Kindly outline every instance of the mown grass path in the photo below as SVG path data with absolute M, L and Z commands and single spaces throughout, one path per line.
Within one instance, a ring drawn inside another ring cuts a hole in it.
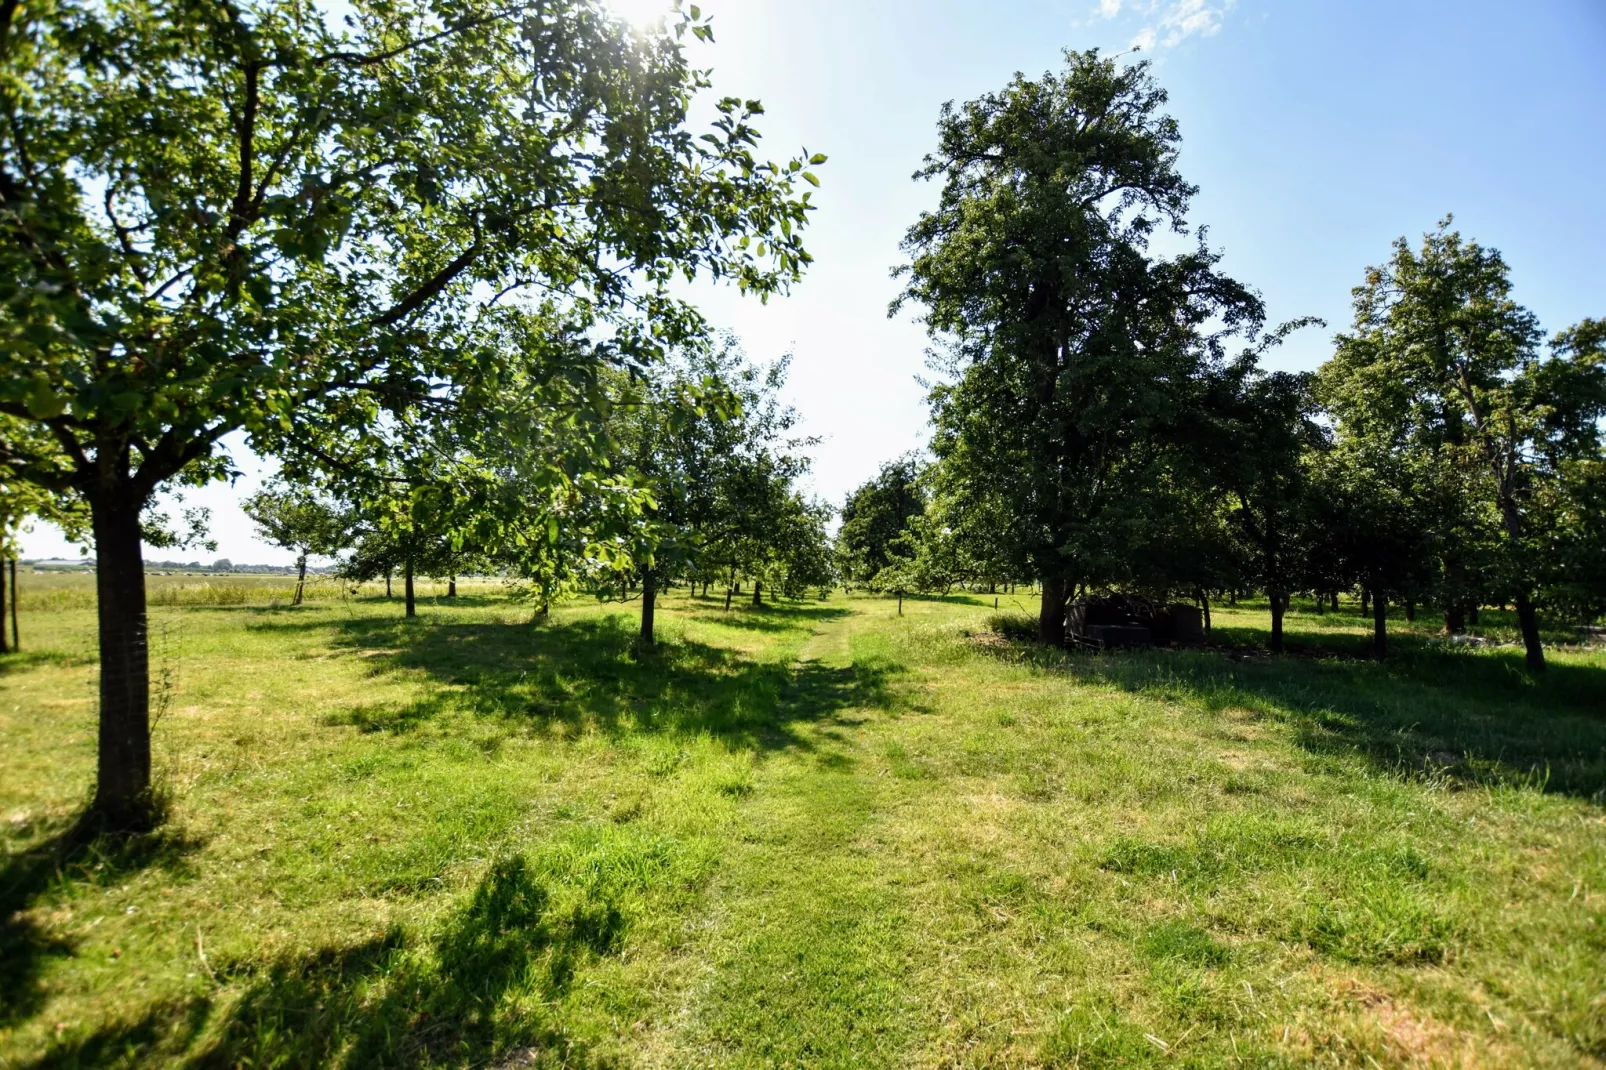
M 1529 681 L 1514 650 L 1449 651 L 1404 631 L 1399 660 L 1384 668 L 1350 657 L 1366 626 L 1355 613 L 1291 619 L 1299 658 L 1258 657 L 1252 607 L 1217 615 L 1218 649 L 1094 657 L 1036 650 L 993 632 L 991 598 L 894 602 L 862 597 L 757 609 L 674 594 L 663 602 L 659 648 L 636 647 L 627 610 L 574 604 L 536 625 L 487 589 L 431 604 L 410 624 L 382 599 L 283 607 L 216 605 L 162 608 L 165 713 L 157 743 L 177 819 L 165 834 L 129 844 L 79 843 L 69 833 L 93 764 L 89 612 L 34 616 L 35 651 L 0 662 L 4 865 L 0 865 L 0 1066 L 477 1066 L 1590 1065 L 1606 1056 L 1606 656 L 1559 650 L 1550 679 Z

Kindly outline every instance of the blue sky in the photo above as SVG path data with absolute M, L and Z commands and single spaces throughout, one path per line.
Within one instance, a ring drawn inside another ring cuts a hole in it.
M 808 243 L 817 263 L 791 297 L 762 306 L 722 290 L 696 294 L 714 323 L 737 331 L 756 360 L 794 353 L 790 399 L 822 442 L 815 452 L 814 490 L 835 502 L 888 459 L 925 441 L 924 335 L 909 319 L 887 319 L 901 234 L 935 194 L 909 177 L 933 143 L 938 107 L 1001 87 L 1018 70 L 1033 76 L 1059 65 L 1063 47 L 1123 51 L 1140 41 L 1182 127 L 1182 172 L 1201 189 L 1192 213 L 1235 276 L 1264 293 L 1272 320 L 1317 314 L 1331 327 L 1299 334 L 1271 361 L 1280 367 L 1315 368 L 1349 317 L 1349 291 L 1399 234 L 1417 236 L 1452 211 L 1461 232 L 1506 254 L 1521 299 L 1552 332 L 1587 316 L 1606 317 L 1606 0 L 1393 0 L 993 0 L 703 0 L 717 35 L 699 61 L 714 68 L 716 91 L 764 100 L 766 142 L 777 159 L 802 147 L 829 154 Z M 255 487 L 263 466 L 245 458 L 246 479 L 190 495 L 213 509 L 218 555 L 251 562 L 283 562 L 289 555 L 257 543 L 235 502 Z M 42 529 L 25 542 L 29 557 L 63 552 L 60 536 Z M 614 0 L 621 10 L 645 19 L 668 0 Z

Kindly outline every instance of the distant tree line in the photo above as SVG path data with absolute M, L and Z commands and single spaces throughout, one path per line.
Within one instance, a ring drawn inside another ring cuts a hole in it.
M 456 579 L 468 575 L 498 578 L 543 617 L 555 599 L 576 594 L 639 604 L 643 642 L 655 642 L 655 601 L 675 584 L 705 596 L 715 587 L 729 602 L 745 582 L 753 605 L 762 605 L 766 590 L 794 598 L 833 586 L 836 575 L 827 528 L 830 508 L 803 495 L 796 482 L 807 471 L 806 440 L 791 435 L 798 415 L 778 401 L 789 361 L 763 366 L 748 363 L 732 336 L 714 336 L 677 347 L 652 367 L 599 376 L 591 491 L 532 513 L 540 529 L 526 527 L 533 484 L 526 467 L 534 456 L 509 444 L 473 457 L 477 478 L 451 485 L 419 476 L 379 478 L 366 466 L 332 468 L 312 480 L 282 474 L 243 504 L 265 541 L 296 554 L 298 605 L 311 557 L 335 557 L 335 574 L 350 582 L 400 580 L 405 617 L 416 616 L 415 578 L 422 576 L 448 582 L 448 597 L 457 597 Z
M 888 590 L 926 590 L 1027 580 L 1041 588 L 1040 639 L 1063 642 L 1066 605 L 1078 590 L 1123 590 L 1205 601 L 1213 592 L 1264 591 L 1271 605 L 1271 649 L 1283 649 L 1283 617 L 1295 592 L 1315 595 L 1319 607 L 1342 591 L 1359 591 L 1374 617 L 1374 653 L 1386 655 L 1388 606 L 1442 611 L 1447 631 L 1460 632 L 1481 605 L 1513 605 L 1532 670 L 1544 670 L 1539 613 L 1589 620 L 1606 610 L 1606 321 L 1587 320 L 1547 339 L 1533 314 L 1515 301 L 1508 267 L 1498 253 L 1459 236 L 1447 219 L 1415 246 L 1402 238 L 1354 292 L 1354 321 L 1318 372 L 1300 375 L 1263 368 L 1264 355 L 1311 319 L 1266 329 L 1260 296 L 1218 270 L 1219 256 L 1187 222 L 1193 188 L 1176 169 L 1180 134 L 1145 63 L 1125 65 L 1089 52 L 1067 54 L 1066 69 L 942 111 L 938 146 L 919 176 L 940 182 L 940 202 L 908 231 L 900 307 L 916 307 L 937 346 L 931 463 L 897 460 L 848 499 L 837 549 L 845 576 Z M 1151 240 L 1162 229 L 1195 245 L 1171 256 L 1155 253 Z

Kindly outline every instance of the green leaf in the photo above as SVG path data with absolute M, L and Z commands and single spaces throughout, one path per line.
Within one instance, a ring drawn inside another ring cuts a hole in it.
M 48 381 L 42 377 L 34 379 L 32 389 L 25 399 L 25 403 L 31 415 L 42 420 L 58 417 L 65 411 L 66 402 L 53 391 Z

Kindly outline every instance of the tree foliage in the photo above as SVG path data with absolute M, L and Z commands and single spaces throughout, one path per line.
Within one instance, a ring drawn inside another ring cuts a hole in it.
M 1588 327 L 1563 337 L 1546 353 L 1537 318 L 1513 299 L 1508 267 L 1498 252 L 1462 239 L 1447 219 L 1416 248 L 1400 238 L 1385 264 L 1369 269 L 1355 296 L 1355 327 L 1340 337 L 1334 358 L 1324 370 L 1327 402 L 1338 419 L 1341 433 L 1366 454 L 1390 456 L 1394 468 L 1422 470 L 1423 478 L 1463 489 L 1455 518 L 1470 531 L 1470 545 L 1488 547 L 1490 560 L 1480 571 L 1482 597 L 1515 601 L 1531 669 L 1545 668 L 1534 597 L 1544 578 L 1545 515 L 1564 467 L 1600 458 L 1602 418 L 1606 416 L 1606 373 Z
M 634 32 L 598 0 L 532 0 L 488 8 L 429 0 L 354 4 L 342 25 L 306 0 L 167 4 L 159 0 L 55 1 L 0 9 L 0 412 L 48 432 L 48 449 L 20 437 L 0 443 L 0 461 L 13 476 L 89 502 L 100 569 L 102 693 L 98 808 L 116 823 L 137 824 L 149 782 L 148 693 L 138 516 L 157 489 L 174 480 L 215 478 L 230 467 L 217 443 L 238 428 L 259 453 L 295 449 L 337 464 L 352 438 L 385 435 L 399 412 L 432 419 L 465 412 L 471 398 L 518 384 L 524 352 L 481 342 L 481 318 L 508 302 L 524 302 L 628 360 L 644 361 L 703 326 L 695 311 L 669 291 L 673 280 L 707 274 L 765 296 L 784 287 L 808 261 L 800 236 L 809 212 L 805 158 L 774 165 L 755 156 L 757 103 L 723 99 L 706 135 L 686 128 L 687 106 L 708 79 L 685 60 L 683 38 L 709 36 L 707 23 L 687 12 L 655 34 Z
M 1042 638 L 1062 638 L 1064 602 L 1075 583 L 1109 583 L 1129 558 L 1119 549 L 1125 530 L 1144 516 L 1146 492 L 1159 484 L 1173 451 L 1187 447 L 1210 378 L 1221 362 L 1225 337 L 1258 329 L 1263 312 L 1256 296 L 1216 270 L 1218 256 L 1199 239 L 1194 250 L 1170 257 L 1152 254 L 1149 240 L 1162 226 L 1183 235 L 1193 189 L 1176 170 L 1179 131 L 1146 64 L 1123 66 L 1094 52 L 1067 53 L 1065 70 L 1031 81 L 1018 76 L 1006 89 L 941 112 L 938 148 L 916 177 L 942 181 L 939 207 L 922 215 L 905 238 L 907 284 L 899 302 L 921 305 L 927 329 L 947 347 L 946 380 L 932 391 L 937 453 L 955 507 L 1005 519 L 998 534 L 1013 541 L 1008 555 L 1043 581 Z

